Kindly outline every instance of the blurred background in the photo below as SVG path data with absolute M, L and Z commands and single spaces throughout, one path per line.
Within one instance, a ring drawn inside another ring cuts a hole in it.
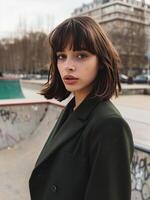
M 2 180 L 0 184 L 0 200 L 30 200 L 28 185 L 28 181 L 36 160 L 42 148 L 62 109 L 66 104 L 70 98 L 66 99 L 65 101 L 59 102 L 54 99 L 48 100 L 38 94 L 41 89 L 43 84 L 47 82 L 50 59 L 49 61 L 49 50 L 47 36 L 52 29 L 66 18 L 71 16 L 86 15 L 91 17 L 97 21 L 105 30 L 118 51 L 120 55 L 122 63 L 119 69 L 119 74 L 122 87 L 122 91 L 117 99 L 113 97 L 111 100 L 116 106 L 129 124 L 132 130 L 135 147 L 135 151 L 131 165 L 132 191 L 132 200 L 150 200 L 150 0 L 81 0 L 71 1 L 63 0 L 59 1 L 45 0 L 12 0 L 10 1 L 0 0 L 0 170 L 0 179 Z
M 149 77 L 150 41 L 150 20 L 149 22 L 150 14 L 150 7 L 149 0 L 122 0 L 118 1 L 112 0 L 86 0 L 82 2 L 80 0 L 70 3 L 67 0 L 51 2 L 50 0 L 39 1 L 31 0 L 33 1 L 15 0 L 11 0 L 8 4 L 5 0 L 0 0 L 0 58 L 0 69 L 1 73 L 11 73 L 24 78 L 38 78 L 42 75 L 47 74 L 47 72 L 49 61 L 48 51 L 46 48 L 47 43 L 46 38 L 49 32 L 60 22 L 69 16 L 86 15 L 93 17 L 96 21 L 100 23 L 108 34 L 119 52 L 122 60 L 122 64 L 120 72 L 126 76 L 121 75 L 121 79 L 127 82 L 126 78 L 129 77 L 131 82 L 136 75 L 146 75 L 138 77 L 133 81 L 137 82 L 141 82 L 145 83 L 149 81 Z

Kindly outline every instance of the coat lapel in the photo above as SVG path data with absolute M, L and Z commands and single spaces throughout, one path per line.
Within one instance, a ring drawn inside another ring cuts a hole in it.
M 100 102 L 100 98 L 96 97 L 89 99 L 84 99 L 75 111 L 74 110 L 64 122 L 65 115 L 67 114 L 69 108 L 70 110 L 73 106 L 75 102 L 75 98 L 73 97 L 66 107 L 64 111 L 60 116 L 56 124 L 47 141 L 36 163 L 35 167 L 37 167 L 42 163 L 49 157 L 60 147 L 66 142 L 70 139 L 82 128 L 87 124 L 87 122 L 86 124 L 88 117 L 96 105 Z M 62 123 L 62 127 L 61 125 Z

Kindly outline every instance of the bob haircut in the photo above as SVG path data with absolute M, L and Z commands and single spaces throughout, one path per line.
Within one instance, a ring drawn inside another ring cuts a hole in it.
M 59 51 L 63 51 L 67 46 L 74 51 L 84 50 L 88 51 L 93 54 L 95 54 L 98 58 L 99 65 L 99 69 L 96 77 L 93 82 L 93 86 L 92 90 L 88 96 L 92 97 L 99 96 L 102 101 L 109 100 L 114 94 L 117 98 L 119 92 L 121 91 L 121 85 L 119 79 L 119 74 L 118 70 L 120 63 L 120 59 L 118 54 L 108 37 L 104 31 L 99 24 L 95 22 L 92 18 L 85 16 L 79 16 L 73 17 L 67 19 L 60 24 L 49 34 L 50 56 L 50 67 L 49 71 L 48 80 L 44 85 L 43 89 L 42 89 L 40 94 L 44 95 L 48 99 L 55 98 L 60 101 L 64 100 L 69 96 L 71 92 L 67 91 L 61 78 L 57 66 L 57 58 L 56 53 Z

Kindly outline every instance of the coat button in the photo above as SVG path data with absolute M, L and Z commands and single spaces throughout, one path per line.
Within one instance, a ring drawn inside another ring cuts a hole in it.
M 57 186 L 53 184 L 54 185 L 50 185 L 52 186 L 50 187 L 52 192 L 56 192 L 57 190 Z

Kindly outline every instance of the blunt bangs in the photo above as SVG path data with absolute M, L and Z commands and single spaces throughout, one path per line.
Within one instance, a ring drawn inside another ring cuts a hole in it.
M 74 51 L 86 50 L 94 54 L 96 54 L 96 52 L 94 46 L 94 42 L 91 35 L 90 36 L 89 32 L 85 26 L 74 19 L 70 19 L 72 20 L 67 20 L 54 30 L 52 34 L 50 35 L 49 40 L 51 46 L 54 52 L 55 53 L 60 51 L 60 52 L 64 50 L 67 46 L 71 51 L 71 49 Z

